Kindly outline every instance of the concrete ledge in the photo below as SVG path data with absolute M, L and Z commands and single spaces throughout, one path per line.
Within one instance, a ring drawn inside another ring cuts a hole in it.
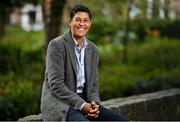
M 147 120 L 180 120 L 180 89 L 172 89 L 168 90 L 165 90 L 153 93 L 143 94 L 144 95 L 133 96 L 125 98 L 119 98 L 105 101 L 102 104 L 116 112 L 121 113 L 129 117 L 131 121 L 132 120 L 138 120 L 136 121 L 142 120 L 146 121 Z
M 37 114 L 39 115 L 30 115 L 23 118 L 21 118 L 17 121 L 25 122 L 23 121 L 42 121 L 41 116 L 41 114 Z
M 144 121 L 151 120 L 151 121 L 156 120 L 180 120 L 180 88 L 176 89 L 165 90 L 157 92 L 139 95 L 123 98 L 121 98 L 113 99 L 102 102 L 102 106 L 103 105 L 106 107 L 111 109 L 116 112 L 121 113 L 125 115 L 132 120 L 140 121 L 140 120 Z M 27 116 L 18 120 L 19 121 L 41 121 L 41 114 L 37 115 L 33 115 Z

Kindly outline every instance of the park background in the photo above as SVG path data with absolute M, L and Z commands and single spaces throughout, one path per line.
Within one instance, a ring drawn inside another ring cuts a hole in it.
M 96 44 L 100 52 L 99 75 L 99 89 L 102 101 L 104 100 L 121 97 L 125 97 L 144 93 L 148 93 L 161 90 L 180 87 L 180 33 L 180 0 L 72 0 L 13 0 L 1 0 L 0 3 L 0 120 L 16 120 L 27 115 L 40 113 L 40 105 L 41 87 L 43 82 L 43 78 L 45 66 L 45 52 L 47 45 L 51 39 L 65 32 L 68 27 L 68 16 L 70 8 L 74 5 L 80 3 L 88 6 L 92 12 L 93 16 L 91 29 L 87 36 L 92 41 Z

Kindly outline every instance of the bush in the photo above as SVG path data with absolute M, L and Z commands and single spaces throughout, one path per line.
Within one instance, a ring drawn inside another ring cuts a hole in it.
M 129 74 L 126 74 L 128 70 L 127 68 L 119 64 L 106 64 L 106 66 L 102 65 L 100 66 L 99 71 L 99 89 L 101 100 L 105 100 L 120 97 L 127 96 L 131 94 L 131 91 L 128 90 L 132 87 L 132 82 L 133 84 L 131 77 L 127 76 Z
M 33 48 L 24 48 L 24 49 L 17 45 L 16 44 L 14 45 L 2 43 L 0 45 L 0 56 L 1 54 L 0 61 L 0 73 L 4 75 L 9 74 L 17 74 L 15 75 L 13 80 L 18 79 L 18 77 L 24 78 L 28 77 L 30 81 L 31 80 L 41 80 L 41 76 L 43 69 L 43 61 L 44 63 L 43 54 L 43 49 L 42 47 L 31 49 Z M 36 75 L 38 74 L 39 76 Z
M 106 65 L 104 64 L 112 64 L 116 62 L 120 63 L 118 62 L 120 62 L 122 57 L 123 45 L 119 44 L 108 44 L 104 45 L 98 45 L 98 49 L 100 54 L 99 53 L 100 59 L 100 65 L 102 64 Z
M 176 19 L 178 20 L 156 19 L 150 19 L 152 20 L 144 19 L 135 19 L 130 21 L 130 28 L 129 26 L 130 32 L 130 38 L 133 33 L 133 38 L 129 39 L 131 40 L 135 40 L 139 42 L 144 42 L 148 36 L 158 36 L 172 38 L 180 38 L 180 20 Z M 93 23 L 89 33 L 88 34 L 89 39 L 93 41 L 97 44 L 103 44 L 108 42 L 119 41 L 121 44 L 123 39 L 125 26 L 127 21 L 126 20 L 122 20 L 116 19 L 116 20 L 108 18 L 102 18 L 104 19 L 93 20 Z
M 20 118 L 30 114 L 38 114 L 40 111 L 39 105 L 40 103 L 40 92 L 41 94 L 40 87 L 41 87 L 40 82 L 42 82 L 43 61 L 43 48 L 42 33 L 40 32 L 27 32 L 20 30 L 22 29 L 11 27 L 7 27 L 6 30 L 8 34 L 4 38 L 0 40 L 0 96 L 0 120 L 17 120 Z
M 179 48 L 180 42 L 176 40 L 172 40 L 170 41 L 167 39 L 149 39 L 149 42 L 147 42 L 133 49 L 132 49 L 130 57 L 130 62 L 135 66 L 140 69 L 141 75 L 140 79 L 134 80 L 133 90 L 135 94 L 153 92 L 158 90 L 171 88 L 174 87 L 180 87 L 180 73 L 178 69 L 179 69 L 180 65 L 180 59 L 178 55 L 180 52 Z
M 180 20 L 154 20 L 151 24 L 150 22 L 149 29 L 151 30 L 156 29 L 160 31 L 160 35 L 163 37 L 174 38 L 180 38 L 180 34 L 179 36 L 180 30 Z
M 124 28 L 124 22 L 126 21 L 116 19 L 116 20 L 109 18 L 104 18 L 106 19 L 102 18 L 104 19 L 93 20 L 93 23 L 90 30 L 88 34 L 88 38 L 97 44 L 101 44 L 106 43 L 110 41 L 112 41 L 112 39 L 114 35 L 117 31 L 125 29 Z
M 180 42 L 177 40 L 173 40 L 169 41 L 168 39 L 156 38 L 150 38 L 144 43 L 135 45 L 131 45 L 129 48 L 128 63 L 122 63 L 119 57 L 123 54 L 121 49 L 114 51 L 113 49 L 119 45 L 108 45 L 103 48 L 100 46 L 100 56 L 99 79 L 99 87 L 102 100 L 118 97 L 123 97 L 143 93 L 153 92 L 158 90 L 167 89 L 175 87 L 180 87 L 180 74 L 179 70 L 180 64 L 180 57 L 178 56 L 180 52 L 180 47 L 179 49 Z
M 39 86 L 35 86 L 31 83 L 26 81 L 22 81 L 20 82 L 1 82 L 0 87 L 0 114 L 0 120 L 17 120 L 27 115 L 34 114 L 38 114 L 40 111 L 39 105 L 40 103 L 40 90 Z
M 149 42 L 147 42 L 139 46 L 135 50 L 134 48 L 132 52 L 130 55 L 131 59 L 130 59 L 132 63 L 136 64 L 134 65 L 140 65 L 145 67 L 143 68 L 147 71 L 151 71 L 151 69 L 158 68 L 162 70 L 170 70 L 175 68 L 180 65 L 180 60 L 179 56 L 177 56 L 180 52 L 179 48 L 180 42 L 176 41 L 178 40 L 173 40 L 169 41 L 169 39 L 159 39 L 157 38 L 153 40 L 154 39 L 149 38 Z
M 114 37 L 118 32 L 116 31 L 123 28 L 123 24 L 119 24 L 110 20 L 106 20 L 97 22 L 94 28 L 92 28 L 90 35 L 92 41 L 95 40 L 103 40 L 106 44 L 100 45 L 98 44 L 100 55 L 99 78 L 99 89 L 101 96 L 102 100 L 118 97 L 122 97 L 137 94 L 159 90 L 174 87 L 180 87 L 180 74 L 179 69 L 180 65 L 179 48 L 180 43 L 179 40 L 173 40 L 158 38 L 146 38 L 146 41 L 143 43 L 133 43 L 133 45 L 129 45 L 128 56 L 128 62 L 123 64 L 122 59 L 122 53 L 123 47 L 121 43 L 117 44 L 106 43 Z M 15 120 L 26 115 L 39 113 L 40 87 L 39 81 L 42 81 L 43 61 L 43 53 L 42 42 L 35 43 L 34 37 L 30 38 L 27 42 L 26 38 L 32 36 L 32 33 L 21 32 L 20 36 L 18 36 L 13 40 L 14 37 L 13 35 L 8 35 L 7 40 L 0 44 L 0 91 L 0 120 Z M 142 24 L 143 32 L 139 29 L 139 34 L 146 32 L 148 28 Z M 135 30 L 138 29 L 141 23 L 137 23 L 139 24 L 133 26 Z M 144 37 L 138 37 L 142 39 L 146 37 Z M 27 34 L 26 37 L 23 35 Z M 148 27 L 150 27 L 147 22 Z

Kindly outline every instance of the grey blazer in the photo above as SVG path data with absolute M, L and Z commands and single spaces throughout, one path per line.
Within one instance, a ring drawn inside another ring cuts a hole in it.
M 75 109 L 80 109 L 80 107 L 85 101 L 79 97 L 76 93 L 76 72 L 77 74 L 76 64 L 75 45 L 71 35 L 71 31 L 69 29 L 65 34 L 54 39 L 50 41 L 49 45 L 48 46 L 46 58 L 46 65 L 45 76 L 42 89 L 41 102 L 41 107 L 42 119 L 45 120 L 60 120 L 65 121 L 66 117 L 69 107 L 73 107 Z M 90 101 L 94 100 L 100 104 L 100 100 L 98 90 L 97 80 L 98 70 L 98 59 L 99 61 L 98 52 L 96 46 L 91 42 L 87 40 L 88 44 L 88 45 L 85 50 L 85 74 L 86 82 L 85 89 L 86 87 L 85 93 L 87 98 L 87 102 L 92 102 Z

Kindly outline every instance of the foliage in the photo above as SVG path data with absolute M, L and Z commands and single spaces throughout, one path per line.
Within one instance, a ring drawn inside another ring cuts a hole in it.
M 19 82 L 1 82 L 0 85 L 0 120 L 18 120 L 18 119 L 28 115 L 31 114 L 38 114 L 40 111 L 39 105 L 40 103 L 40 90 L 39 86 L 35 86 L 31 83 L 26 81 L 21 81 Z
M 118 97 L 122 97 L 137 94 L 165 89 L 173 87 L 180 87 L 180 75 L 179 69 L 180 65 L 179 50 L 180 41 L 177 39 L 172 40 L 164 38 L 159 38 L 152 36 L 154 37 L 146 37 L 146 41 L 139 43 L 131 42 L 129 46 L 129 56 L 127 63 L 122 63 L 122 53 L 123 47 L 121 43 L 117 44 L 108 42 L 98 44 L 98 48 L 100 53 L 99 78 L 99 89 L 102 100 Z M 39 109 L 40 91 L 42 81 L 43 67 L 44 61 L 42 56 L 43 54 L 43 36 L 42 32 L 26 32 L 14 27 L 8 27 L 7 30 L 8 34 L 1 40 L 0 47 L 0 68 L 1 66 L 0 73 L 0 120 L 15 120 L 26 115 L 39 113 Z M 106 36 L 101 32 L 98 33 L 98 31 L 94 29 L 95 33 L 99 34 L 101 36 Z M 102 31 L 112 34 L 109 28 Z M 103 24 L 96 27 L 104 28 Z M 117 27 L 112 24 L 113 29 Z
M 0 114 L 0 120 L 17 120 L 20 118 L 30 114 L 38 114 L 40 111 L 39 105 L 40 103 L 40 95 L 41 91 L 40 91 L 42 79 L 43 63 L 43 49 L 42 32 L 27 32 L 23 31 L 20 29 L 12 27 L 7 27 L 6 30 L 8 33 L 8 35 L 4 37 L 1 41 L 0 46 L 0 56 L 1 54 L 0 61 Z
M 100 60 L 101 58 L 100 63 L 100 65 L 103 64 L 101 65 L 106 64 L 115 64 L 113 63 L 118 62 L 122 59 L 120 58 L 123 50 L 123 45 L 119 44 L 106 44 L 104 45 L 98 45 L 98 49 L 100 54 Z M 119 61 L 118 59 L 119 56 Z M 107 57 L 108 55 L 108 59 Z
M 126 21 L 120 20 L 115 20 L 111 18 L 106 17 L 108 18 L 104 19 L 98 19 L 93 20 L 93 22 L 90 30 L 88 34 L 89 39 L 96 43 L 97 44 L 107 43 L 108 42 L 115 38 L 114 36 L 118 30 L 124 30 L 123 24 L 124 26 L 125 22 Z
M 122 97 L 137 94 L 158 91 L 156 90 L 166 89 L 174 87 L 180 87 L 180 73 L 178 69 L 180 68 L 180 59 L 178 56 L 180 52 L 179 45 L 180 47 L 180 42 L 177 40 L 171 40 L 159 38 L 150 38 L 144 43 L 130 46 L 128 63 L 123 64 L 121 61 L 121 48 L 116 52 L 112 49 L 117 48 L 117 45 L 108 45 L 108 50 L 112 53 L 107 53 L 106 48 L 99 47 L 100 53 L 104 52 L 106 53 L 100 56 L 99 82 L 101 98 L 104 100 L 116 97 Z
M 180 42 L 176 40 L 162 39 L 149 39 L 149 41 L 135 49 L 132 50 L 134 50 L 131 55 L 131 63 L 141 69 L 142 69 L 143 77 L 148 78 L 146 81 L 139 79 L 140 81 L 137 80 L 136 87 L 137 93 L 137 91 L 141 91 L 142 93 L 147 92 L 153 91 L 153 88 L 157 90 L 172 87 L 179 87 L 180 85 L 179 83 L 180 79 L 180 74 L 178 70 L 180 66 L 180 58 L 176 55 L 178 55 L 180 50 L 179 51 Z M 141 85 L 138 83 L 142 83 Z M 148 89 L 143 89 L 146 88 Z
M 42 80 L 43 62 L 43 47 L 42 32 L 27 32 L 23 31 L 20 29 L 12 27 L 9 27 L 5 30 L 9 33 L 1 40 L 0 41 L 0 56 L 1 54 L 0 61 L 0 114 L 0 120 L 16 120 L 29 114 L 36 114 L 40 112 L 39 104 L 40 102 L 40 93 L 41 93 L 40 89 Z
M 170 20 L 166 19 L 167 20 L 157 19 L 150 20 L 142 19 L 136 19 L 131 22 L 132 23 L 130 24 L 134 26 L 131 26 L 131 30 L 137 34 L 138 40 L 144 41 L 145 40 L 147 36 L 158 36 L 172 38 L 180 38 L 180 34 L 179 36 L 180 30 L 180 20 L 178 19 L 174 20 Z
M 156 29 L 160 31 L 160 35 L 164 37 L 173 38 L 180 38 L 180 34 L 179 36 L 180 30 L 180 20 L 163 20 L 165 21 L 161 20 L 155 20 L 153 24 L 151 22 L 150 29 Z
M 44 43 L 43 40 L 44 40 L 43 36 L 44 36 L 42 31 L 35 31 L 37 32 L 31 31 L 24 31 L 24 30 L 14 26 L 7 26 L 5 32 L 6 30 L 7 35 L 1 39 L 1 44 L 4 44 L 16 46 L 20 48 L 21 49 L 25 50 L 38 49 L 42 47 Z
M 6 12 L 10 12 L 16 7 L 22 7 L 24 4 L 29 3 L 35 4 L 39 3 L 39 0 L 17 0 L 19 1 L 13 0 L 0 0 L 0 7 L 1 7 L 0 14 L 4 14 L 2 13 L 1 12 L 8 11 Z
M 177 38 L 177 39 L 180 38 L 180 34 L 179 36 L 180 30 L 180 20 L 167 20 L 155 19 L 151 20 L 145 19 L 135 19 L 130 22 L 130 32 L 129 37 L 130 41 L 143 42 L 145 41 L 148 36 L 159 37 Z M 96 43 L 97 44 L 105 44 L 113 42 L 114 43 L 121 43 L 123 42 L 125 26 L 126 21 L 122 19 L 120 20 L 116 20 L 106 17 L 108 18 L 100 19 L 94 19 L 93 22 L 92 26 L 89 33 L 88 34 L 89 39 Z
M 14 28 L 7 28 L 7 31 L 9 31 L 9 36 L 5 36 L 1 41 L 0 48 L 0 56 L 1 54 L 0 61 L 0 73 L 3 74 L 2 77 L 10 76 L 15 80 L 19 78 L 26 79 L 26 77 L 27 77 L 32 80 L 36 81 L 41 79 L 43 63 L 43 49 L 42 40 L 39 38 L 42 38 L 42 34 L 33 32 L 23 32 L 23 35 L 21 30 Z M 14 36 L 14 34 L 15 33 L 18 35 Z M 3 77 L 2 81 L 4 79 Z
M 146 16 L 147 12 L 147 6 L 148 8 L 147 3 L 149 1 L 145 0 L 136 0 L 135 3 L 138 9 L 139 8 L 140 9 L 139 14 L 135 17 L 137 18 L 141 18 L 145 19 L 147 15 Z
M 142 65 L 147 66 L 144 68 L 148 68 L 146 70 L 150 71 L 152 67 L 153 68 L 151 65 L 147 65 L 150 63 L 155 67 L 160 67 L 164 70 L 170 70 L 174 68 L 178 65 L 180 65 L 180 58 L 175 56 L 178 55 L 179 51 L 180 42 L 175 41 L 175 40 L 164 39 L 160 39 L 154 38 L 156 39 L 150 38 L 147 40 L 150 41 L 138 46 L 140 47 L 133 51 L 133 52 L 130 57 L 132 57 L 131 61 L 135 64 L 138 65 Z M 137 56 L 138 53 L 138 58 Z
M 126 12 L 127 4 L 127 0 L 104 0 L 106 1 L 98 0 L 99 1 L 95 0 L 90 0 L 92 1 L 86 0 L 76 0 L 72 1 L 69 1 L 68 4 L 70 6 L 74 6 L 76 4 L 83 4 L 89 7 L 91 10 L 93 14 L 93 18 L 102 18 L 102 17 L 104 18 L 111 17 L 112 19 L 115 18 L 117 19 L 120 15 L 121 18 L 126 18 Z

